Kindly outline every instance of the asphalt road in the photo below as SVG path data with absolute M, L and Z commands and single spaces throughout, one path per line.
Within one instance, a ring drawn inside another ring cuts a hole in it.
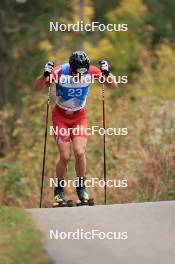
M 46 249 L 49 256 L 56 264 L 175 264 L 175 201 L 171 202 L 162 202 L 114 205 L 87 207 L 62 208 L 32 209 L 28 210 L 32 215 L 39 229 L 45 233 L 46 237 Z M 78 231 L 83 236 L 85 232 L 89 232 L 87 238 L 94 232 L 98 234 L 101 230 L 101 238 L 110 231 L 110 237 L 115 234 L 115 239 L 99 239 L 96 234 L 95 239 L 78 239 Z M 70 232 L 74 232 L 74 240 Z M 49 238 L 52 234 L 52 239 Z

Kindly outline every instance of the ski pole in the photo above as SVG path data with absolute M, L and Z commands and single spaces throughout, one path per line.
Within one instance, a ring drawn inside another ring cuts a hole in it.
M 106 177 L 106 135 L 104 132 L 103 139 L 103 168 L 104 176 L 103 174 L 105 184 L 104 189 L 104 203 L 106 206 L 107 200 L 107 194 Z M 106 130 L 106 126 L 105 111 L 105 90 L 104 83 L 102 83 L 102 107 L 103 123 L 103 127 L 104 131 Z M 102 70 L 102 75 L 104 75 L 104 73 Z M 101 62 L 102 61 L 99 61 L 99 66 Z
M 47 143 L 47 138 L 48 122 L 48 118 L 49 110 L 50 100 L 51 86 L 49 85 L 48 97 L 47 102 L 46 114 L 45 129 L 44 148 L 43 153 L 43 157 L 42 172 L 41 182 L 40 197 L 40 203 L 39 207 L 41 208 L 42 207 L 42 203 L 43 189 L 44 180 L 45 168 L 46 151 Z
M 103 162 L 104 178 L 105 185 L 104 188 L 104 203 L 106 206 L 107 200 L 107 193 L 106 178 L 106 135 L 104 132 L 103 139 Z M 103 117 L 103 128 L 105 132 L 106 127 L 105 112 L 105 93 L 104 84 L 102 84 L 102 101 Z

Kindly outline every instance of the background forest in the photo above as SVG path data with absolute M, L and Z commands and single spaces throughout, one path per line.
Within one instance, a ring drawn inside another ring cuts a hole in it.
M 94 1 L 90 0 L 54 0 L 50 1 L 20 0 L 0 0 L 0 20 L 1 24 L 0 39 L 0 77 L 1 81 L 0 90 L 0 204 L 27 207 L 37 207 L 39 203 L 40 185 L 41 177 L 47 91 L 36 93 L 33 88 L 35 78 L 42 73 L 44 65 L 48 60 L 52 60 L 58 65 L 67 62 L 68 58 L 72 51 L 83 48 L 88 54 L 93 64 L 97 65 L 100 59 L 108 59 L 112 72 L 116 75 L 128 75 L 128 83 L 119 85 L 119 90 L 106 90 L 106 127 L 128 128 L 128 136 L 107 136 L 107 177 L 111 179 L 128 179 L 128 188 L 108 189 L 108 203 L 121 203 L 175 199 L 175 73 L 175 0 L 114 0 L 106 1 L 98 0 Z M 112 23 L 128 24 L 128 32 L 89 32 L 84 33 L 72 32 L 49 32 L 49 21 L 58 21 L 62 23 L 75 23 L 81 19 L 85 22 L 98 21 L 105 24 Z M 89 137 L 87 156 L 88 167 L 87 178 L 94 177 L 103 178 L 103 144 L 102 137 L 97 135 Z M 46 173 L 44 195 L 44 206 L 50 206 L 52 199 L 52 190 L 49 186 L 49 177 L 55 177 L 55 165 L 58 158 L 57 150 L 53 136 L 48 136 Z M 91 89 L 87 104 L 89 126 L 96 125 L 102 126 L 101 88 L 97 83 Z M 103 190 L 98 188 L 89 190 L 99 204 L 103 202 Z M 75 174 L 72 157 L 67 179 L 75 179 Z M 75 190 L 66 190 L 71 198 L 75 198 Z M 52 107 L 54 106 L 54 92 L 53 90 Z

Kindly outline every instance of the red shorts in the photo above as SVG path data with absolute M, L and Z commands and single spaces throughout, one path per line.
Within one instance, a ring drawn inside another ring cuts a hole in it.
M 86 127 L 87 129 L 87 123 L 86 112 L 84 108 L 78 111 L 76 111 L 71 114 L 67 113 L 57 105 L 53 108 L 52 115 L 52 119 L 54 131 L 55 138 L 57 143 L 61 143 L 70 142 L 75 137 L 82 137 L 87 138 Z

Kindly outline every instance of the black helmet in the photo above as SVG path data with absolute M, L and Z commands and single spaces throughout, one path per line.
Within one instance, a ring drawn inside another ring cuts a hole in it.
M 74 52 L 73 52 L 69 59 L 69 63 L 72 71 L 75 72 L 76 72 L 78 68 L 84 68 L 89 69 L 90 64 L 90 60 L 89 59 L 85 52 L 81 51 L 76 51 Z

